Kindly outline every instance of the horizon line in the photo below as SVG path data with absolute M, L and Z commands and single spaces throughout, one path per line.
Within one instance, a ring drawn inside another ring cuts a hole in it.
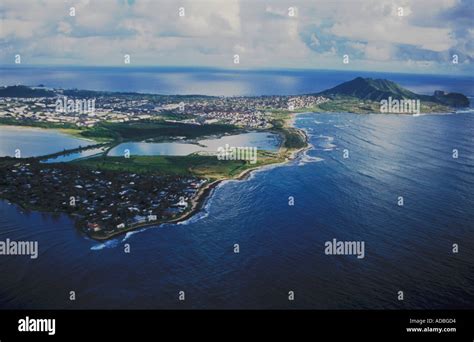
M 331 69 L 333 68 L 324 69 L 301 67 L 303 68 L 291 67 L 257 67 L 245 68 L 238 66 L 234 68 L 218 67 L 211 66 L 189 65 L 129 65 L 131 64 L 124 65 L 120 64 L 114 65 L 101 65 L 55 64 L 13 64 L 0 64 L 0 68 L 8 68 L 12 69 L 17 68 L 22 68 L 23 66 L 35 68 L 35 67 L 56 68 L 110 68 L 137 69 L 141 68 L 146 69 L 196 69 L 220 71 L 247 72 L 269 72 L 273 71 L 294 72 L 303 72 L 308 71 L 313 72 L 318 71 L 343 72 L 352 72 L 387 74 L 414 75 L 423 75 L 458 76 L 470 77 L 469 76 L 464 73 L 447 73 L 439 72 L 435 73 L 431 72 L 412 72 L 390 71 L 355 69 Z

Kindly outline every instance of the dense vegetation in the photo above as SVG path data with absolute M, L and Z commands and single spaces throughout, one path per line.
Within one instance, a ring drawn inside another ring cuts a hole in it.
M 307 143 L 305 138 L 303 134 L 299 130 L 292 128 L 287 128 L 281 131 L 284 135 L 284 142 L 283 147 L 290 149 L 297 149 L 305 147 Z

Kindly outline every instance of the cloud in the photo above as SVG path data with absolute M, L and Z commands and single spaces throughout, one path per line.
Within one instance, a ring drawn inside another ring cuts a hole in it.
M 236 67 L 233 63 L 233 53 L 240 53 L 240 68 L 283 67 L 348 68 L 341 64 L 342 55 L 349 54 L 354 67 L 370 70 L 375 67 L 393 71 L 415 71 L 421 65 L 428 71 L 435 72 L 449 62 L 453 52 L 460 56 L 459 72 L 471 70 L 474 57 L 473 0 L 401 0 L 396 3 L 391 0 L 335 1 L 323 0 L 319 1 L 297 0 L 292 1 L 274 0 L 270 4 L 247 0 L 183 0 L 179 2 L 152 0 L 121 1 L 115 0 L 78 0 L 74 2 L 55 0 L 46 1 L 2 0 L 0 4 L 0 63 L 7 64 L 13 62 L 12 54 L 21 53 L 29 63 L 46 64 L 65 63 L 69 64 L 112 65 L 123 63 L 123 53 L 131 54 L 133 63 L 144 65 L 197 65 L 221 67 Z M 297 9 L 295 17 L 290 17 L 287 10 L 290 6 Z M 77 10 L 74 17 L 68 16 L 71 5 Z M 185 17 L 179 17 L 179 7 L 185 8 Z M 399 7 L 403 8 L 403 16 L 399 16 Z
M 391 45 L 386 43 L 369 43 L 365 45 L 365 49 L 364 52 L 367 59 L 372 60 L 386 61 L 391 59 L 393 54 L 393 49 Z
M 70 34 L 72 31 L 72 27 L 68 22 L 62 21 L 58 23 L 57 31 L 60 33 L 66 34 Z
M 310 46 L 314 48 L 318 48 L 316 47 L 320 46 L 320 42 L 315 33 L 312 33 L 310 39 Z

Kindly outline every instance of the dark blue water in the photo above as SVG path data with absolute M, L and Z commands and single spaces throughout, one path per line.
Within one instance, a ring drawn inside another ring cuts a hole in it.
M 302 157 L 287 165 L 259 171 L 248 180 L 227 182 L 216 189 L 205 210 L 184 224 L 167 224 L 113 240 L 103 244 L 88 240 L 78 234 L 67 217 L 36 213 L 24 213 L 14 206 L 0 201 L 0 238 L 39 240 L 40 257 L 36 260 L 20 257 L 0 256 L 0 306 L 6 308 L 335 308 L 474 308 L 474 114 L 464 113 L 452 115 L 431 115 L 416 117 L 391 115 L 305 114 L 298 117 L 297 126 L 307 130 L 313 147 Z M 365 241 L 366 256 L 363 260 L 350 256 L 329 256 L 324 254 L 324 242 L 333 239 Z M 77 300 L 71 303 L 68 298 L 70 290 L 76 291 Z M 186 292 L 186 302 L 178 302 L 179 290 Z M 286 295 L 290 290 L 295 292 L 295 302 L 289 302 Z M 404 302 L 396 300 L 399 289 L 405 292 Z M 122 252 L 126 242 L 132 247 L 130 255 Z M 459 254 L 451 253 L 453 243 L 459 243 Z M 404 207 L 397 206 L 397 196 L 404 196 Z M 288 206 L 288 196 L 295 196 L 295 206 Z M 459 159 L 452 159 L 453 148 L 459 149 Z M 240 254 L 233 254 L 234 243 L 240 244 Z M 349 149 L 349 159 L 343 159 L 343 149 Z
M 450 92 L 460 92 L 467 95 L 474 96 L 474 80 L 472 75 L 453 76 L 445 75 L 424 75 L 350 71 L 304 70 L 243 70 L 239 68 L 225 70 L 221 69 L 191 68 L 129 67 L 47 67 L 18 65 L 0 67 L 0 85 L 11 85 L 20 84 L 34 86 L 42 84 L 47 87 L 68 89 L 72 88 L 108 91 L 127 91 L 164 94 L 194 94 L 236 96 L 251 95 L 280 95 L 314 93 L 330 88 L 359 76 L 365 77 L 384 78 L 394 81 L 411 90 L 423 94 L 431 94 L 436 90 L 442 90 Z

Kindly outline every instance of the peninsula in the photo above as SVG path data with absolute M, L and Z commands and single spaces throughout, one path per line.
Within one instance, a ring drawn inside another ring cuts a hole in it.
M 469 105 L 467 98 L 461 94 L 446 94 L 439 90 L 432 96 L 416 94 L 390 81 L 359 78 L 318 93 L 292 96 L 219 97 L 195 95 L 162 95 L 37 88 L 18 86 L 0 88 L 0 124 L 58 129 L 73 136 L 95 140 L 94 144 L 46 155 L 26 158 L 0 157 L 0 197 L 17 204 L 25 209 L 70 214 L 79 230 L 93 239 L 105 240 L 140 227 L 155 226 L 165 222 L 177 222 L 188 218 L 201 208 L 212 189 L 223 179 L 243 179 L 253 170 L 269 165 L 287 162 L 309 146 L 304 131 L 293 127 L 293 118 L 299 112 L 335 112 L 380 113 L 381 101 L 388 99 L 407 99 L 421 101 L 421 112 L 451 112 L 457 108 Z M 258 150 L 256 163 L 246 160 L 220 159 L 213 153 L 196 152 L 185 156 L 161 155 L 137 156 L 112 156 L 108 154 L 111 149 L 125 142 L 196 142 L 202 138 L 227 136 L 256 131 L 274 133 L 280 137 L 277 151 Z M 100 149 L 99 153 L 86 158 L 79 158 L 66 162 L 54 162 L 56 157 L 82 151 L 86 149 Z M 87 101 L 96 107 L 91 110 L 77 105 Z M 61 109 L 56 108 L 59 99 L 62 105 Z

